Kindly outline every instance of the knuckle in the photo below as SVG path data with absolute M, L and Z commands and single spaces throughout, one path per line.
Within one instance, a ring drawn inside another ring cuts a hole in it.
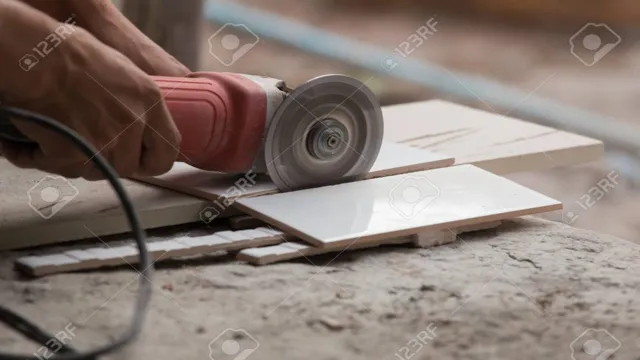
M 129 160 L 126 160 L 118 161 L 114 167 L 119 176 L 124 177 L 128 177 L 136 174 L 138 169 L 138 167 L 136 161 L 132 161 L 128 159 Z
M 161 175 L 171 170 L 173 166 L 175 159 L 172 157 L 168 157 L 166 161 L 159 163 L 157 170 L 158 174 L 156 175 Z
M 163 99 L 163 95 L 162 91 L 158 85 L 149 77 L 147 82 L 146 80 L 142 87 L 142 91 L 143 99 L 145 99 L 149 106 L 153 106 L 159 103 Z
M 139 170 L 138 174 L 145 176 L 158 176 L 163 174 L 169 171 L 173 166 L 174 158 L 167 154 L 153 154 L 149 153 L 143 164 L 144 164 Z
M 173 162 L 163 161 L 154 161 L 148 166 L 146 168 L 144 172 L 146 176 L 158 176 L 163 174 L 167 172 L 172 168 Z
M 127 177 L 135 174 L 138 169 L 139 165 L 139 159 L 138 159 L 120 152 L 120 156 L 115 155 L 119 152 L 114 151 L 110 157 L 111 159 L 111 165 L 117 174 L 121 177 Z

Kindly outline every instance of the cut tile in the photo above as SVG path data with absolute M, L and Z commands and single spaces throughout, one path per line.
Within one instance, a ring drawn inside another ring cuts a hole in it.
M 16 269 L 30 274 L 33 276 L 39 276 L 43 274 L 52 273 L 59 271 L 69 271 L 79 264 L 80 260 L 69 256 L 65 254 L 55 254 L 53 255 L 24 257 L 17 260 L 14 265 Z
M 147 243 L 147 250 L 152 253 L 159 252 L 167 252 L 179 250 L 184 248 L 185 246 L 179 242 L 175 240 L 168 240 L 164 241 L 158 241 Z
M 196 237 L 182 237 L 171 240 L 151 242 L 147 243 L 148 250 L 155 261 L 161 262 L 172 258 L 206 254 L 218 251 L 236 251 L 250 247 L 257 247 L 274 245 L 291 238 L 287 235 L 273 229 L 263 228 L 244 230 L 235 232 L 227 231 Z M 124 247 L 102 248 L 104 247 L 69 251 L 59 254 L 23 257 L 18 259 L 15 264 L 16 268 L 32 276 L 40 276 L 57 273 L 82 270 L 86 270 L 126 264 L 134 264 L 138 262 L 138 251 L 134 246 L 122 246 Z M 219 235 L 224 233 L 224 237 Z
M 212 234 L 208 235 L 195 237 L 182 237 L 175 240 L 183 244 L 190 249 L 203 248 L 223 246 L 231 242 L 228 238 L 222 237 L 216 234 Z
M 263 265 L 281 261 L 291 260 L 292 259 L 320 254 L 326 252 L 326 250 L 298 242 L 288 242 L 266 247 L 252 248 L 241 250 L 236 257 L 238 261 L 246 261 L 258 265 Z
M 138 252 L 136 248 L 130 247 L 129 249 L 119 247 L 115 248 L 97 248 L 80 251 L 71 251 L 64 253 L 84 262 L 95 262 L 98 266 L 114 264 L 119 262 L 121 258 L 125 255 L 125 261 L 134 260 L 137 256 Z
M 246 232 L 250 230 L 243 230 L 239 231 L 223 231 L 216 233 L 216 236 L 218 236 L 226 239 L 231 242 L 236 242 L 251 239 L 251 236 Z
M 343 246 L 350 243 L 364 243 L 394 237 L 399 237 L 427 231 L 458 227 L 562 209 L 561 203 L 509 180 L 471 165 L 460 165 L 451 167 L 324 187 L 238 200 L 235 205 L 241 210 L 317 247 Z
M 500 225 L 502 221 L 495 221 L 487 223 L 482 223 L 469 226 L 464 226 L 457 229 L 449 229 L 433 231 L 429 231 L 408 236 L 369 242 L 365 243 L 349 245 L 343 248 L 337 247 L 320 248 L 298 241 L 293 240 L 276 245 L 258 248 L 250 248 L 242 250 L 237 254 L 237 260 L 241 261 L 245 261 L 255 265 L 265 265 L 299 258 L 343 251 L 374 247 L 384 245 L 391 245 L 407 243 L 412 243 L 415 247 L 427 248 L 451 243 L 455 241 L 458 234 L 494 228 Z
M 264 265 L 293 259 L 343 251 L 374 247 L 382 245 L 389 245 L 407 243 L 411 242 L 416 239 L 412 236 L 398 238 L 388 239 L 365 243 L 348 245 L 344 248 L 335 247 L 323 248 L 317 247 L 298 241 L 293 240 L 272 246 L 256 248 L 248 248 L 240 251 L 235 258 L 240 261 L 246 261 L 255 265 Z
M 278 193 L 277 187 L 269 180 L 268 176 L 250 173 L 239 176 L 235 176 L 200 170 L 184 163 L 175 163 L 172 169 L 166 174 L 153 178 L 140 178 L 139 180 L 214 201 L 220 210 L 225 209 L 231 205 L 224 199 L 236 199 Z M 413 148 L 407 145 L 383 142 L 379 155 L 366 178 L 373 178 L 448 166 L 454 163 L 454 157 L 435 153 L 425 150 Z
M 274 229 L 270 227 L 261 227 L 254 229 L 256 230 L 264 232 L 269 235 L 281 235 L 279 236 L 287 235 L 282 232 L 278 230 Z

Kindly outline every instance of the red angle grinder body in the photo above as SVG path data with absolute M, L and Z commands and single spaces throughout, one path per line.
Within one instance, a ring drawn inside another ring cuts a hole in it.
M 204 72 L 191 74 L 186 78 L 164 77 L 153 77 L 163 94 L 164 101 L 182 137 L 179 160 L 201 169 L 231 173 L 239 173 L 251 169 L 261 148 L 268 120 L 275 110 L 269 108 L 269 104 L 281 103 L 285 93 L 277 87 L 284 83 L 264 77 L 262 82 L 241 74 Z

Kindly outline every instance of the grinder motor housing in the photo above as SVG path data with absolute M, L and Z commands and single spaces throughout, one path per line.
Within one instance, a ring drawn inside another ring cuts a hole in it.
M 286 89 L 283 81 L 274 79 L 241 74 L 229 73 L 199 72 L 184 78 L 168 77 L 153 77 L 163 94 L 163 98 L 182 137 L 179 160 L 201 169 L 230 173 L 243 173 L 253 168 L 257 172 L 262 173 L 266 172 L 262 159 L 258 159 L 266 129 L 275 111 L 284 99 Z

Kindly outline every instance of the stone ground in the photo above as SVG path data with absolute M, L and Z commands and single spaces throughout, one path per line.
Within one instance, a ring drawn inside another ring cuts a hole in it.
M 386 248 L 320 257 L 261 268 L 236 263 L 226 256 L 161 264 L 154 278 L 155 295 L 141 340 L 125 352 L 124 357 L 208 359 L 211 349 L 216 360 L 223 350 L 234 350 L 225 328 L 246 330 L 234 338 L 242 349 L 255 350 L 248 359 L 314 358 L 319 359 L 449 359 L 571 359 L 571 350 L 592 349 L 597 345 L 615 352 L 612 359 L 640 359 L 640 306 L 635 292 L 640 285 L 640 248 L 627 240 L 534 218 L 509 222 L 497 230 L 463 236 L 462 242 L 431 249 Z M 570 54 L 567 40 L 575 30 L 551 33 L 510 28 L 443 17 L 438 35 L 414 55 L 452 68 L 483 75 L 554 99 L 629 121 L 638 115 L 640 46 L 626 33 L 623 43 L 594 67 L 585 67 Z M 42 323 L 51 332 L 63 331 L 73 321 L 73 345 L 81 349 L 108 342 L 122 331 L 131 314 L 138 278 L 130 269 L 59 275 L 36 280 L 23 279 L 11 269 L 12 260 L 25 253 L 4 253 L 0 255 L 0 302 Z M 431 14 L 327 14 L 305 2 L 286 2 L 278 11 L 303 18 L 331 30 L 392 49 Z M 264 41 L 231 69 L 280 77 L 294 84 L 323 73 L 338 72 L 358 74 L 357 70 Z M 574 225 L 620 236 L 629 240 L 638 239 L 637 188 L 629 179 L 622 179 L 619 186 L 578 218 Z M 603 162 L 574 168 L 513 176 L 517 181 L 568 203 L 574 202 L 611 171 Z M 444 97 L 437 93 L 383 78 L 373 79 L 385 103 Z M 33 353 L 38 348 L 20 340 L 0 325 L 0 349 Z M 204 53 L 204 68 L 227 71 Z M 261 6 L 283 5 L 283 0 L 250 1 Z M 599 354 L 576 353 L 575 359 L 595 359 Z M 206 26 L 205 33 L 212 34 L 216 28 Z M 485 107 L 480 100 L 473 106 Z
M 257 349 L 248 359 L 394 359 L 403 354 L 418 359 L 571 359 L 571 344 L 578 351 L 591 344 L 615 351 L 614 359 L 640 359 L 640 310 L 636 292 L 640 284 L 640 247 L 625 240 L 536 218 L 526 218 L 507 223 L 495 230 L 465 235 L 456 243 L 431 249 L 388 248 L 331 255 L 261 268 L 234 262 L 230 257 L 219 255 L 207 259 L 162 263 L 155 275 L 152 306 L 140 341 L 126 351 L 125 356 L 132 358 L 207 359 L 211 348 L 215 359 L 231 359 L 220 355 L 226 340 L 233 339 L 244 349 Z M 56 275 L 32 281 L 20 278 L 10 267 L 17 254 L 4 253 L 0 263 L 0 303 L 38 320 L 52 332 L 70 329 L 73 335 L 70 343 L 80 349 L 105 343 L 121 332 L 131 316 L 138 276 L 128 268 L 109 271 Z M 37 348 L 20 340 L 0 327 L 0 349 L 33 353 Z M 234 339 L 224 329 L 241 329 Z M 594 359 L 583 352 L 575 359 Z

